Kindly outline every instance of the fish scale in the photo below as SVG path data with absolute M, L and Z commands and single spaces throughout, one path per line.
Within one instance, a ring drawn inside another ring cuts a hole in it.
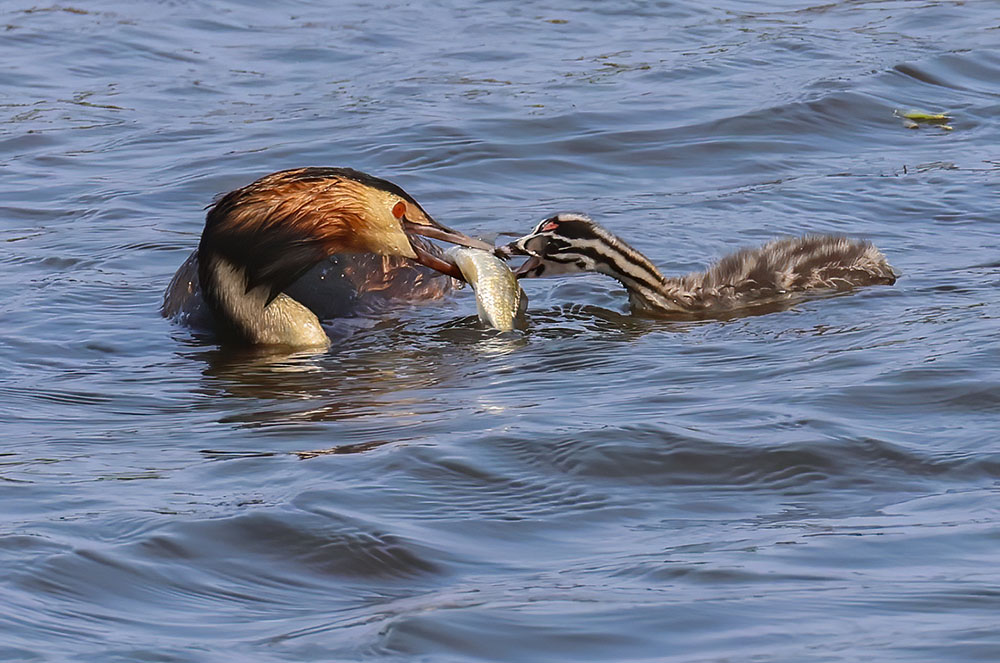
M 455 263 L 475 292 L 476 296 L 478 316 L 481 322 L 502 331 L 510 331 L 514 329 L 515 322 L 526 308 L 527 298 L 518 284 L 517 280 L 507 263 L 489 252 L 482 250 L 456 246 L 449 249 L 445 255 Z

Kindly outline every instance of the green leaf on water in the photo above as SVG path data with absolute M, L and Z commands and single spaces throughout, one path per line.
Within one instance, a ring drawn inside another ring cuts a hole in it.
M 946 123 L 952 119 L 949 115 L 941 113 L 934 113 L 918 110 L 910 110 L 899 114 L 904 118 L 918 122 L 941 123 Z
M 934 113 L 927 111 L 914 109 L 903 111 L 896 109 L 892 113 L 901 119 L 904 127 L 914 129 L 918 128 L 922 124 L 931 124 L 937 126 L 946 131 L 952 131 L 953 127 L 948 124 L 952 118 L 947 113 Z

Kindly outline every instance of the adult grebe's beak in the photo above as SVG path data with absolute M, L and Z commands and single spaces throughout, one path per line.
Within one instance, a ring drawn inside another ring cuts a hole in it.
M 401 220 L 404 232 L 410 237 L 416 259 L 419 263 L 460 280 L 465 280 L 457 266 L 440 255 L 436 255 L 428 249 L 424 242 L 414 241 L 414 236 L 422 236 L 455 244 L 493 252 L 495 247 L 487 243 L 446 227 L 430 218 L 426 217 L 415 220 L 405 217 Z

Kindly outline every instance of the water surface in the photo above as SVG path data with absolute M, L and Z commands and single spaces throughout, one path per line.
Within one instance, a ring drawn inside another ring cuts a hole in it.
M 0 417 L 7 442 L 0 451 L 0 659 L 35 661 L 858 661 L 995 661 L 1000 659 L 1000 494 L 997 206 L 1000 177 L 1000 10 L 991 2 L 524 3 L 366 3 L 185 1 L 141 4 L 112 0 L 48 6 L 13 0 L 0 9 L 0 262 Z M 351 166 L 400 183 L 439 220 L 471 234 L 524 230 L 561 209 L 587 212 L 651 257 L 668 274 L 698 269 L 732 249 L 782 234 L 830 231 L 874 240 L 903 275 L 897 284 L 803 303 L 787 311 L 721 322 L 673 323 L 629 316 L 623 290 L 600 276 L 531 281 L 528 329 L 510 336 L 480 329 L 468 290 L 433 305 L 401 307 L 376 319 L 337 321 L 335 346 L 326 354 L 285 356 L 217 347 L 160 318 L 156 309 L 169 278 L 195 245 L 211 198 L 271 171 L 306 165 Z M 893 109 L 951 111 L 953 128 L 904 128 Z

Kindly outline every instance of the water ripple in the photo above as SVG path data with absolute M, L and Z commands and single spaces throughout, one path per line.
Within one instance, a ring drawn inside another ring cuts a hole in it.
M 993 660 L 996 648 L 997 444 L 996 246 L 998 21 L 990 3 L 864 1 L 848 3 L 632 3 L 520 5 L 506 1 L 465 5 L 339 2 L 335 11 L 311 1 L 148 3 L 96 0 L 84 6 L 11 4 L 2 13 L 0 237 L 0 416 L 8 444 L 0 453 L 1 658 L 16 660 L 484 660 Z M 560 209 L 587 212 L 645 253 L 667 274 L 698 270 L 733 249 L 785 234 L 820 232 L 872 239 L 902 274 L 896 285 L 807 300 L 781 311 L 723 321 L 670 322 L 629 315 L 624 289 L 603 276 L 531 280 L 528 327 L 510 336 L 481 329 L 469 290 L 428 306 L 399 306 L 329 323 L 335 347 L 319 354 L 221 348 L 157 315 L 163 286 L 197 244 L 207 203 L 269 171 L 304 165 L 353 166 L 399 183 L 440 221 L 473 234 L 521 233 Z M 905 127 L 893 110 L 948 112 L 952 126 Z

